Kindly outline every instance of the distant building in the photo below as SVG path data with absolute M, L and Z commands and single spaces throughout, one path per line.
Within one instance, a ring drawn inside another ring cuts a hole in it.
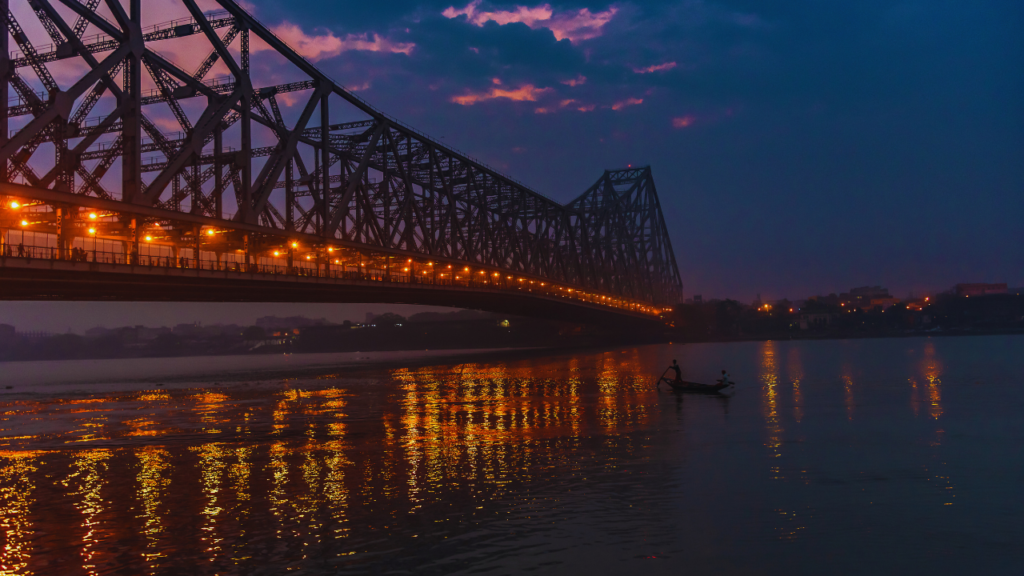
M 847 306 L 858 308 L 870 308 L 872 300 L 882 300 L 892 298 L 888 290 L 880 286 L 866 286 L 851 289 L 849 293 L 843 293 L 839 295 L 840 304 Z
M 255 325 L 267 330 L 289 329 L 331 324 L 324 318 L 316 319 L 312 319 L 301 316 L 286 317 L 284 318 L 273 316 L 265 316 L 257 319 Z
M 974 283 L 956 284 L 954 291 L 957 297 L 962 297 L 979 296 L 995 294 L 1004 294 L 1008 293 L 1008 286 L 1006 283 L 996 284 Z
M 839 306 L 841 302 L 840 301 L 840 297 L 833 293 L 824 296 L 820 296 L 814 297 L 808 300 L 814 300 L 821 304 L 828 306 Z
M 201 331 L 200 323 L 196 322 L 195 323 L 189 324 L 184 323 L 176 325 L 171 331 L 176 335 L 186 337 L 196 337 Z
M 836 313 L 820 312 L 822 313 L 801 313 L 799 322 L 801 330 L 805 330 L 821 328 L 829 325 L 840 316 Z
M 693 298 L 693 303 L 696 304 L 702 304 L 703 302 L 702 295 L 694 295 Z
M 901 302 L 900 298 L 891 297 L 886 298 L 874 298 L 868 303 L 867 308 L 872 309 L 876 307 L 880 307 L 884 310 L 889 308 Z

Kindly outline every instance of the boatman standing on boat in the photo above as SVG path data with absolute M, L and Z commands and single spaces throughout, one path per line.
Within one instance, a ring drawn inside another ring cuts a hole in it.
M 722 385 L 728 385 L 731 383 L 729 379 L 729 376 L 726 370 L 722 370 L 722 376 L 720 381 Z
M 681 377 L 681 372 L 680 368 L 677 363 L 677 360 L 674 359 L 669 369 L 670 370 L 674 371 L 675 374 L 674 381 L 678 383 L 682 382 Z

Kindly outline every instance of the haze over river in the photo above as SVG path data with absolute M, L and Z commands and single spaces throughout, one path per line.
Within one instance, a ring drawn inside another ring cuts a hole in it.
M 641 346 L 588 352 L 474 357 L 468 363 L 372 370 L 347 368 L 315 375 L 212 378 L 202 383 L 149 383 L 145 362 L 136 361 L 137 379 L 104 385 L 51 386 L 36 379 L 0 394 L 0 521 L 5 539 L 0 551 L 2 574 L 469 574 L 879 574 L 1024 574 L 1024 336 L 973 337 Z M 679 359 L 685 379 L 709 382 L 726 367 L 738 383 L 733 398 L 681 395 L 652 386 L 672 358 Z

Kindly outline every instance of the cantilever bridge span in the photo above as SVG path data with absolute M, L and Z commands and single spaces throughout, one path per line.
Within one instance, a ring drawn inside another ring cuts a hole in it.
M 221 10 L 203 13 L 193 0 L 160 3 L 159 12 L 139 0 L 129 0 L 127 10 L 116 0 L 0 0 L 4 28 L 0 41 L 0 299 L 393 302 L 445 305 L 598 322 L 653 321 L 681 296 L 682 284 L 649 167 L 606 171 L 592 187 L 567 205 L 556 203 L 520 183 L 376 110 L 322 73 L 231 0 L 218 0 Z

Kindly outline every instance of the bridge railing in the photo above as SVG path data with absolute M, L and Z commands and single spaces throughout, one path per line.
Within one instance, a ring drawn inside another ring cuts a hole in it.
M 288 276 L 307 281 L 331 280 L 375 282 L 414 285 L 426 285 L 473 290 L 503 290 L 578 301 L 584 303 L 640 314 L 655 316 L 662 311 L 643 303 L 627 301 L 505 273 L 468 269 L 458 270 L 450 266 L 408 261 L 386 268 L 355 264 L 345 261 L 298 259 L 289 264 L 286 257 L 250 256 L 248 264 L 243 254 L 197 250 L 152 243 L 140 243 L 138 251 L 126 252 L 123 241 L 92 237 L 76 237 L 64 247 L 58 246 L 58 235 L 45 233 L 7 230 L 0 233 L 0 260 L 5 266 L 9 263 L 46 261 L 123 266 L 128 273 L 147 274 L 169 269 L 213 272 L 273 278 Z

